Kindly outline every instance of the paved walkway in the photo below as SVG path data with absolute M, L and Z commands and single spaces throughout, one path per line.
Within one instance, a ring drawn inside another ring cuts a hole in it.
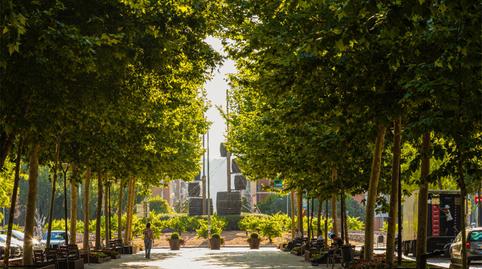
M 154 249 L 150 260 L 144 259 L 143 252 L 133 255 L 125 255 L 120 259 L 115 260 L 102 264 L 91 264 L 84 267 L 87 269 L 123 268 L 150 269 L 156 268 L 167 269 L 208 269 L 259 268 L 280 268 L 284 269 L 301 268 L 317 268 L 308 263 L 304 262 L 302 257 L 295 256 L 281 251 L 275 248 L 262 248 L 258 250 L 251 250 L 247 248 L 226 248 L 219 250 L 210 250 L 206 248 L 185 248 L 178 251 L 171 251 L 167 249 Z

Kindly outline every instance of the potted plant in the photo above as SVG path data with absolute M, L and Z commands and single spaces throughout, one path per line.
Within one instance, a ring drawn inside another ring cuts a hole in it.
M 224 239 L 218 234 L 216 233 L 212 235 L 212 236 L 209 240 L 209 246 L 211 250 L 219 250 L 221 245 L 224 244 Z
M 174 232 L 175 233 L 172 233 L 169 239 L 168 239 L 171 251 L 172 250 L 179 250 L 181 245 L 184 245 L 184 240 L 181 238 L 180 237 L 178 233 Z
M 259 249 L 260 245 L 260 241 L 261 241 L 258 234 L 253 232 L 247 240 L 249 244 L 251 250 L 252 249 Z

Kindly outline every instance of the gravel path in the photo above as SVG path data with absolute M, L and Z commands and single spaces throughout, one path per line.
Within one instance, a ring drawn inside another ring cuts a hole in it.
M 213 269 L 218 268 L 222 269 L 243 268 L 281 268 L 285 269 L 300 268 L 321 268 L 319 267 L 312 267 L 311 264 L 304 262 L 302 257 L 298 257 L 290 254 L 282 252 L 275 248 L 262 248 L 259 250 L 251 250 L 247 248 L 232 248 L 230 247 L 219 250 L 210 250 L 206 248 L 186 248 L 179 251 L 171 251 L 167 249 L 153 249 L 151 260 L 146 260 L 143 256 L 143 252 L 133 255 L 125 255 L 120 259 L 115 260 L 102 264 L 96 264 L 86 265 L 85 269 L 124 268 L 132 268 L 151 269 L 155 268 L 170 269 Z

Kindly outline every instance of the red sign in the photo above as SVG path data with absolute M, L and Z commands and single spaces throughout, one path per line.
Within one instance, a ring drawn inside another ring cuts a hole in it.
M 476 204 L 479 202 L 479 197 L 478 196 L 474 196 L 474 200 Z

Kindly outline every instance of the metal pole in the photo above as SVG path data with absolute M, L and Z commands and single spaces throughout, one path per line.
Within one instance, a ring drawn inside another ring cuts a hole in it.
M 211 236 L 211 204 L 212 204 L 210 199 L 210 163 L 209 154 L 210 150 L 209 141 L 209 130 L 208 128 L 207 135 L 207 180 L 207 199 L 208 203 L 207 207 L 208 219 L 208 238 L 212 237 Z
M 229 151 L 228 150 L 226 155 L 227 161 L 227 191 L 230 192 L 231 192 L 231 155 Z M 227 119 L 226 123 L 227 129 L 227 134 L 229 134 L 229 93 L 227 89 L 226 92 L 226 113 Z
M 399 163 L 399 180 L 398 185 L 399 183 L 398 190 L 398 239 L 397 243 L 398 243 L 397 257 L 397 261 L 398 265 L 402 265 L 402 201 L 401 203 L 402 197 L 402 193 L 401 172 L 401 166 Z
M 206 173 L 205 169 L 206 163 L 206 159 L 205 157 L 206 153 L 203 153 L 202 164 L 202 184 L 202 215 L 206 214 L 207 211 L 206 206 Z M 202 141 L 203 147 L 204 150 L 205 148 L 205 137 L 204 133 L 202 137 L 203 143 Z

